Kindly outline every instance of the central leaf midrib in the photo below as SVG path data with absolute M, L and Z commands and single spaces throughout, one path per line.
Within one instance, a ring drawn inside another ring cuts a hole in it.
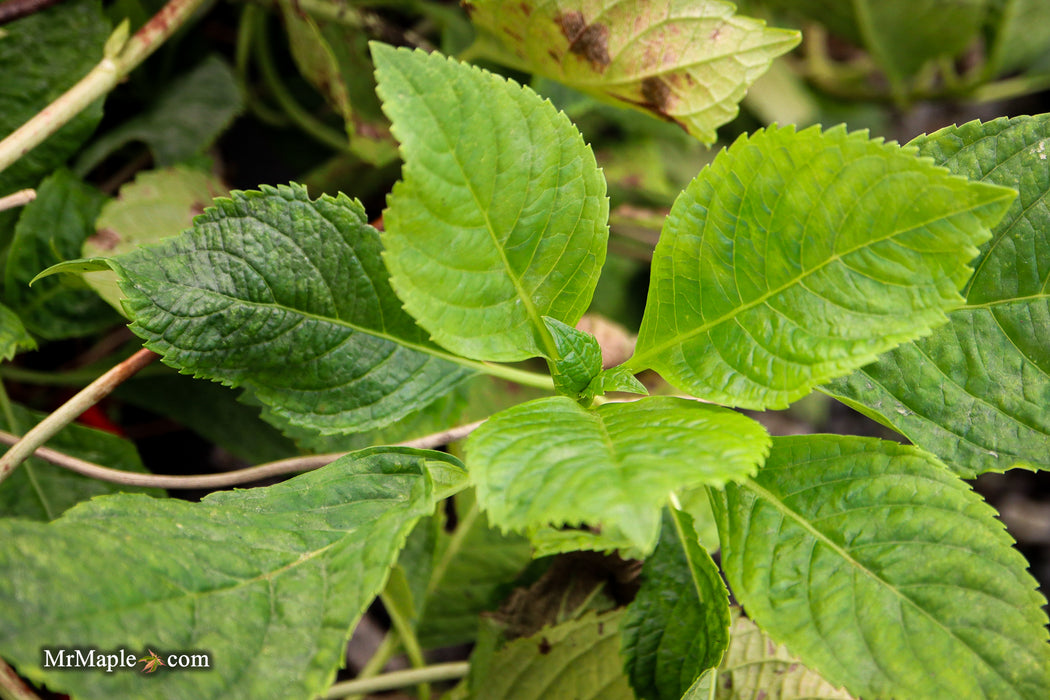
M 783 514 L 796 522 L 817 541 L 830 549 L 856 570 L 860 572 L 874 582 L 890 592 L 900 600 L 919 613 L 972 653 L 987 668 L 1009 685 L 1009 679 L 1004 677 L 1001 672 L 966 641 L 929 612 L 903 593 L 895 586 L 857 560 L 848 552 L 814 527 L 803 515 L 790 508 L 776 495 L 759 484 L 753 478 L 748 478 L 742 485 L 770 504 Z
M 942 214 L 905 229 L 895 230 L 881 237 L 868 240 L 863 243 L 833 255 L 824 261 L 774 289 L 769 290 L 756 298 L 732 309 L 716 319 L 704 323 L 693 329 L 672 336 L 667 340 L 633 356 L 624 365 L 635 371 L 639 371 L 649 365 L 644 364 L 645 358 L 659 354 L 678 345 L 684 344 L 693 338 L 745 312 L 762 304 L 790 288 L 799 284 L 827 266 L 861 250 L 927 226 L 933 222 L 952 218 L 975 208 L 967 207 Z M 960 306 L 965 302 L 960 295 Z M 676 277 L 672 268 L 672 280 Z

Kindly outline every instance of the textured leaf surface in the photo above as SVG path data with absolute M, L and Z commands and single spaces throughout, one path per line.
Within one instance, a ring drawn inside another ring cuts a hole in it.
M 22 210 L 5 267 L 5 295 L 8 302 L 16 311 L 29 331 L 47 339 L 60 339 L 87 334 L 111 326 L 120 320 L 101 299 L 74 277 L 67 275 L 52 276 L 38 281 L 31 288 L 28 283 L 42 270 L 65 260 L 79 257 L 82 244 L 94 231 L 94 222 L 106 197 L 92 187 L 81 182 L 66 170 L 59 170 L 44 181 L 38 189 L 36 199 Z
M 629 607 L 622 624 L 622 645 L 626 673 L 638 697 L 643 699 L 680 700 L 704 671 L 718 666 L 729 644 L 730 613 L 728 595 L 717 566 L 700 544 L 690 516 L 682 511 L 671 510 L 664 518 L 660 541 L 652 556 L 644 564 L 639 592 Z
M 193 229 L 184 235 L 113 259 L 135 323 L 131 328 L 147 340 L 147 345 L 182 371 L 250 388 L 261 401 L 291 422 L 326 433 L 359 431 L 385 425 L 438 398 L 471 374 L 427 341 L 388 285 L 377 232 L 368 225 L 362 205 L 343 196 L 310 200 L 303 187 L 292 185 L 252 192 L 236 192 L 197 218 Z
M 913 447 L 865 438 L 807 436 L 777 438 L 764 468 L 750 482 L 728 486 L 718 509 L 724 569 L 734 594 L 755 621 L 827 679 L 863 697 L 948 697 L 1045 698 L 1050 692 L 1050 658 L 1042 596 L 992 508 L 927 453 Z
M 534 635 L 515 640 L 486 660 L 480 673 L 472 672 L 470 699 L 475 700 L 545 700 L 549 698 L 571 698 L 575 700 L 633 700 L 634 696 L 623 672 L 619 651 L 619 631 L 622 612 L 601 615 L 589 613 L 578 619 L 543 629 Z
M 227 194 L 228 190 L 218 179 L 207 173 L 183 167 L 174 167 L 140 173 L 133 182 L 121 187 L 117 198 L 104 204 L 95 224 L 96 233 L 84 242 L 81 254 L 87 258 L 110 257 L 129 252 L 142 245 L 153 243 L 180 233 L 192 224 L 192 218 L 203 211 L 215 197 Z M 104 299 L 121 312 L 123 295 L 119 289 L 117 273 L 108 269 L 101 272 L 89 272 L 84 275 L 85 280 Z
M 613 1 L 609 0 L 472 0 L 468 6 L 473 22 L 494 34 L 528 69 L 620 106 L 631 106 L 676 123 L 706 143 L 715 141 L 715 128 L 733 119 L 748 86 L 768 68 L 773 58 L 790 50 L 799 42 L 798 32 L 766 28 L 764 22 L 734 14 L 734 5 L 721 1 L 651 3 L 644 0 Z
M 35 348 L 36 344 L 25 328 L 17 314 L 6 306 L 0 303 L 0 361 L 5 361 L 11 359 L 21 351 Z
M 569 120 L 530 90 L 505 79 L 442 57 L 373 44 L 380 93 L 405 160 L 402 178 L 388 199 L 383 238 L 391 281 L 409 311 L 440 345 L 470 358 L 511 362 L 540 354 L 557 357 L 542 315 L 574 326 L 589 304 L 606 252 L 608 208 L 604 181 L 590 150 Z
M 894 82 L 912 77 L 928 60 L 942 56 L 953 57 L 963 51 L 977 37 L 986 13 L 988 0 L 854 0 L 847 2 L 836 0 L 765 0 L 768 4 L 781 6 L 823 23 L 833 32 L 867 49 Z
M 0 135 L 8 135 L 53 101 L 86 74 L 102 57 L 102 51 L 109 29 L 98 0 L 72 0 L 5 25 L 0 44 L 0 64 L 3 68 L 3 79 L 0 83 Z M 94 130 L 102 115 L 102 101 L 96 101 L 75 116 L 52 136 L 0 173 L 0 197 L 23 187 L 35 186 L 42 177 L 64 162 Z M 0 251 L 9 243 L 15 218 L 14 212 L 0 212 Z
M 0 632 L 0 651 L 27 677 L 84 698 L 150 698 L 315 697 L 329 685 L 342 661 L 348 632 L 381 587 L 403 541 L 416 519 L 434 508 L 426 461 L 444 459 L 439 453 L 370 451 L 349 455 L 324 468 L 272 487 L 212 494 L 198 503 L 125 495 L 94 499 L 48 525 L 15 519 L 0 521 L 0 610 L 7 623 Z M 211 652 L 212 671 L 172 673 L 158 682 L 139 673 L 79 673 L 41 669 L 41 646 L 169 651 L 195 649 Z
M 157 102 L 146 112 L 127 121 L 94 140 L 79 156 L 75 167 L 78 173 L 85 174 L 118 149 L 130 142 L 143 142 L 148 146 L 158 167 L 170 166 L 189 159 L 207 149 L 242 110 L 241 96 L 232 69 L 221 59 L 214 55 L 206 58 L 190 71 L 171 82 Z
M 759 697 L 768 700 L 851 700 L 849 693 L 830 684 L 818 674 L 800 663 L 783 645 L 778 645 L 749 619 L 734 608 L 729 648 L 716 674 L 712 674 L 710 684 L 714 685 L 714 694 L 698 695 L 696 700 L 753 700 Z
M 339 21 L 324 22 L 319 11 L 315 16 L 302 11 L 295 1 L 283 0 L 279 3 L 289 40 L 289 47 L 300 73 L 317 89 L 344 120 L 349 144 L 354 153 L 370 163 L 383 164 L 396 158 L 397 150 L 375 94 L 375 82 L 368 52 L 367 35 L 361 28 L 369 21 L 355 9 L 334 1 L 324 4 Z
M 959 292 L 972 272 L 968 264 L 1015 196 L 1012 190 L 961 179 L 897 146 L 868 140 L 864 132 L 849 134 L 841 126 L 822 133 L 818 126 L 795 134 L 793 128 L 770 128 L 737 140 L 692 182 L 671 209 L 656 249 L 646 309 L 634 357 L 626 363 L 632 370 L 655 369 L 669 382 L 703 399 L 749 408 L 782 408 L 808 393 L 817 384 L 871 362 L 880 353 L 946 322 L 946 312 L 962 303 Z
M 524 403 L 493 416 L 472 435 L 467 445 L 468 467 L 477 487 L 479 500 L 497 526 L 518 530 L 550 524 L 582 524 L 612 526 L 626 535 L 635 546 L 650 552 L 658 526 L 659 510 L 669 491 L 701 484 L 720 484 L 752 474 L 767 450 L 769 437 L 758 423 L 730 410 L 681 399 L 656 397 L 629 403 L 607 403 L 591 411 L 564 397 L 553 397 Z
M 572 397 L 580 395 L 602 371 L 602 350 L 595 336 L 574 328 L 549 317 L 543 317 L 542 319 L 553 340 L 559 354 L 557 359 L 547 359 L 555 387 L 559 393 Z
M 949 323 L 928 337 L 905 344 L 851 375 L 831 383 L 825 390 L 895 427 L 915 443 L 938 455 L 951 468 L 967 478 L 986 471 L 1003 471 L 1016 466 L 1038 469 L 1050 469 L 1050 345 L 1046 344 L 1050 318 L 1050 116 L 1005 119 L 948 128 L 915 140 L 921 152 L 957 173 L 973 179 L 1017 188 L 1020 194 L 982 249 L 975 273 L 965 289 L 967 305 L 949 314 Z
M 158 496 L 165 495 L 161 490 L 118 485 L 81 475 L 33 457 L 23 463 L 0 484 L 0 515 L 38 520 L 52 520 L 77 503 L 99 495 L 121 492 L 146 493 Z M 133 443 L 111 434 L 71 423 L 48 441 L 48 446 L 65 454 L 123 471 L 146 472 Z M 16 405 L 11 405 L 16 425 L 10 425 L 1 417 L 0 422 L 10 432 L 24 434 L 46 416 Z M 0 447 L 5 453 L 8 447 Z

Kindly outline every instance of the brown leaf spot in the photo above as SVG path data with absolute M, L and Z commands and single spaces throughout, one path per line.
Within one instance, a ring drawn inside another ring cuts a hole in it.
M 530 5 L 525 2 L 520 2 L 519 6 L 523 14 L 527 17 L 531 15 L 532 9 Z
M 503 30 L 506 34 L 515 40 L 520 43 L 524 43 L 524 38 L 520 33 L 508 26 L 504 26 Z
M 604 633 L 604 622 L 599 622 L 597 628 L 598 635 L 603 635 Z
M 476 10 L 476 8 L 473 3 L 464 0 L 461 4 L 469 18 L 471 18 Z
M 121 236 L 115 230 L 108 228 L 104 228 L 96 231 L 96 233 L 88 239 L 88 243 L 103 250 L 112 250 L 121 240 Z
M 538 646 L 539 653 L 542 655 L 546 655 L 550 653 L 552 647 L 550 643 L 546 637 L 542 637 L 540 642 Z
M 609 29 L 606 25 L 599 23 L 587 25 L 582 13 L 578 11 L 562 13 L 555 17 L 556 22 L 569 42 L 569 51 L 588 60 L 596 70 L 603 70 L 611 61 L 608 50 Z
M 646 106 L 662 114 L 667 114 L 669 110 L 669 105 L 671 97 L 671 91 L 669 85 L 659 77 L 651 76 L 642 80 L 641 89 L 642 95 Z

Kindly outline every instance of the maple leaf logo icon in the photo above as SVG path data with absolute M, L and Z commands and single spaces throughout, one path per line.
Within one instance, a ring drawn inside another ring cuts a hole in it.
M 164 664 L 152 649 L 148 650 L 148 655 L 138 660 L 138 662 L 144 662 L 145 664 L 143 671 L 145 673 L 151 673 L 155 671 L 158 666 L 164 666 Z

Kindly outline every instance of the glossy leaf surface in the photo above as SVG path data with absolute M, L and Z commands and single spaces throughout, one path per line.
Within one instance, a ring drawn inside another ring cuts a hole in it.
M 659 510 L 671 490 L 702 484 L 720 484 L 752 474 L 767 452 L 768 436 L 759 424 L 730 410 L 681 399 L 654 397 L 628 403 L 609 403 L 588 411 L 564 396 L 527 402 L 493 416 L 472 435 L 467 445 L 468 467 L 476 485 L 479 501 L 497 527 L 521 530 L 552 524 L 585 524 L 616 528 L 642 551 L 651 551 L 658 530 Z
M 827 679 L 862 697 L 956 697 L 1043 698 L 1050 694 L 1050 658 L 1043 599 L 994 510 L 932 456 L 916 448 L 873 439 L 830 436 L 777 437 L 765 466 L 752 481 L 728 486 L 717 507 L 725 573 L 735 596 L 759 625 Z
M 847 133 L 841 126 L 822 133 L 818 126 L 796 133 L 793 128 L 770 128 L 737 140 L 691 183 L 672 207 L 655 253 L 647 306 L 634 356 L 627 364 L 634 371 L 652 367 L 674 385 L 706 400 L 753 409 L 785 407 L 823 381 L 853 370 L 900 343 L 923 335 L 946 321 L 946 312 L 963 303 L 959 293 L 972 271 L 968 264 L 1016 195 L 1012 190 L 961 179 L 897 146 L 869 140 L 864 132 Z
M 512 361 L 539 355 L 558 356 L 541 316 L 575 326 L 590 301 L 606 252 L 608 209 L 604 181 L 590 150 L 570 120 L 529 89 L 495 75 L 442 57 L 372 44 L 380 92 L 405 162 L 402 179 L 388 198 L 383 242 L 392 284 L 407 308 L 434 340 L 450 350 L 474 359 Z
M 949 323 L 930 336 L 903 345 L 856 372 L 829 384 L 825 389 L 904 433 L 911 441 L 938 455 L 951 468 L 967 478 L 986 471 L 1004 471 L 1013 467 L 1050 469 L 1050 346 L 1046 341 L 1050 318 L 1050 118 L 1044 115 L 950 127 L 915 140 L 921 152 L 957 173 L 973 179 L 1018 188 L 1020 195 L 994 230 L 993 238 L 982 246 L 975 273 L 965 289 L 966 305 L 949 313 Z
M 291 422 L 325 433 L 361 431 L 388 424 L 443 395 L 471 373 L 428 342 L 388 285 L 377 232 L 368 225 L 362 205 L 344 196 L 310 200 L 303 187 L 293 185 L 231 194 L 198 217 L 192 230 L 181 236 L 110 260 L 120 275 L 128 309 L 135 321 L 131 328 L 147 340 L 146 345 L 182 371 L 251 389 L 262 402 Z
M 672 509 L 664 518 L 660 541 L 652 556 L 645 561 L 641 577 L 641 588 L 628 609 L 622 624 L 622 648 L 625 659 L 625 669 L 637 696 L 642 699 L 680 700 L 703 672 L 718 666 L 729 644 L 730 611 L 728 593 L 716 565 L 699 541 L 688 513 Z

